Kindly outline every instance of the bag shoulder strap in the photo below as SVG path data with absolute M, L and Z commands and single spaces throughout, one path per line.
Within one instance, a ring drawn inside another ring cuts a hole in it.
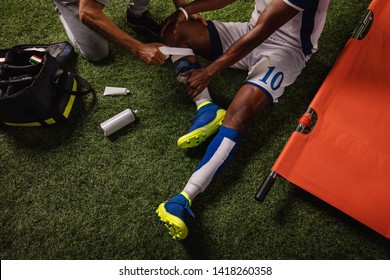
M 80 76 L 74 73 L 65 71 L 61 69 L 58 69 L 53 78 L 53 83 L 61 90 L 65 93 L 67 94 L 74 95 L 85 95 L 91 92 L 92 92 L 92 88 L 89 82 Z

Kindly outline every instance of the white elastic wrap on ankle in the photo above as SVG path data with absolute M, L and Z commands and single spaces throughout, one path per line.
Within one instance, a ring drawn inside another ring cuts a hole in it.
M 181 58 L 185 56 L 193 56 L 195 55 L 192 49 L 188 48 L 181 48 L 173 47 L 161 46 L 163 47 L 159 47 L 159 49 L 166 57 L 166 59 L 170 57 L 168 56 L 172 56 L 172 61 L 174 62 Z

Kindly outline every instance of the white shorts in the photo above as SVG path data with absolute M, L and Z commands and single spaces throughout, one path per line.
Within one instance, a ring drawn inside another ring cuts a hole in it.
M 277 103 L 279 97 L 283 94 L 284 88 L 294 82 L 305 66 L 305 57 L 302 51 L 280 40 L 271 37 L 257 47 L 249 54 L 241 60 L 233 65 L 232 68 L 247 70 L 248 74 L 245 83 L 253 85 L 261 89 L 269 98 L 271 103 Z M 212 59 L 215 59 L 223 53 L 236 41 L 249 31 L 249 23 L 225 23 L 217 21 L 208 21 L 208 28 L 210 36 L 212 48 Z

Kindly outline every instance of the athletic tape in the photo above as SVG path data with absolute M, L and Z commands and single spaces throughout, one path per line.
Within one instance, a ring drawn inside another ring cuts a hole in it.
M 169 56 L 169 55 L 180 56 L 184 56 L 195 55 L 192 49 L 188 48 L 181 48 L 173 47 L 161 46 L 163 47 L 159 47 L 160 51 L 166 56 L 166 60 Z

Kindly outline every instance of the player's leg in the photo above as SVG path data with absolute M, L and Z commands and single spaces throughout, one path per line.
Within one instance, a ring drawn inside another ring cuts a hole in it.
M 243 135 L 250 125 L 265 107 L 269 104 L 269 100 L 262 90 L 252 85 L 244 84 L 237 93 L 228 109 L 224 121 L 217 134 L 209 145 L 203 158 L 190 178 L 183 190 L 192 201 L 199 193 L 203 192 L 213 179 L 226 165 L 229 161 L 237 147 Z
M 305 65 L 304 57 L 301 53 L 284 46 L 278 46 L 273 43 L 267 46 L 267 43 L 251 53 L 248 63 L 252 65 L 249 69 L 248 77 L 246 82 L 237 93 L 228 109 L 225 119 L 218 133 L 210 144 L 205 155 L 181 193 L 173 199 L 181 198 L 181 202 L 187 200 L 186 208 L 180 204 L 172 204 L 170 200 L 160 205 L 157 211 L 161 219 L 169 229 L 172 236 L 177 239 L 183 239 L 182 232 L 189 233 L 185 223 L 186 215 L 184 209 L 189 209 L 190 202 L 200 193 L 204 191 L 214 178 L 230 160 L 240 141 L 242 135 L 267 104 L 277 102 L 278 97 L 282 95 L 285 87 L 294 82 L 294 81 Z M 160 215 L 161 209 L 166 209 L 167 205 L 171 207 L 174 205 L 175 212 L 167 213 L 170 215 Z M 177 217 L 178 209 L 181 209 L 180 223 L 177 223 Z
M 217 134 L 209 145 L 203 158 L 192 175 L 181 193 L 170 200 L 160 204 L 157 210 L 160 219 L 168 229 L 171 236 L 175 239 L 184 239 L 188 233 L 186 222 L 188 215 L 194 216 L 190 208 L 192 200 L 199 194 L 204 191 L 214 178 L 226 165 L 230 160 L 239 144 L 243 133 L 269 102 L 269 100 L 262 90 L 252 85 L 246 84 L 239 90 L 228 109 L 224 121 Z
M 188 196 L 191 201 L 208 186 L 212 180 L 221 170 L 226 164 L 231 157 L 239 142 L 241 137 L 266 106 L 268 104 L 275 103 L 284 91 L 285 87 L 293 83 L 305 65 L 304 58 L 301 53 L 284 46 L 279 46 L 272 44 L 265 43 L 264 45 L 256 49 L 248 56 L 248 60 L 251 65 L 246 82 L 237 93 L 231 103 L 228 109 L 222 125 L 218 133 L 209 146 L 205 155 L 183 190 Z
M 193 99 L 197 107 L 197 112 L 192 125 L 188 131 L 183 136 L 178 139 L 178 146 L 182 148 L 191 148 L 197 146 L 204 141 L 218 130 L 223 120 L 226 111 L 214 103 L 207 88 L 205 88 L 200 94 Z M 174 35 L 169 28 L 163 38 L 166 44 L 173 47 L 191 48 L 195 53 L 205 57 L 211 57 L 214 43 L 210 30 L 214 27 L 210 21 L 207 27 L 202 24 L 198 21 L 189 21 L 181 24 L 177 32 Z M 180 81 L 186 84 L 187 78 L 178 75 L 181 73 L 196 68 L 201 68 L 195 55 L 191 56 L 172 56 L 179 82 Z
M 269 97 L 265 94 L 263 90 L 253 85 L 249 84 L 244 84 L 238 92 L 234 98 L 228 109 L 222 126 L 227 127 L 236 131 L 240 133 L 244 133 L 258 116 L 270 101 Z
M 96 32 L 81 22 L 79 16 L 79 7 L 78 2 L 68 3 L 64 1 L 55 0 L 56 9 L 59 17 L 65 29 L 69 39 L 72 43 L 80 52 L 83 56 L 89 60 L 94 62 L 99 61 L 103 59 L 108 56 L 109 50 L 108 43 L 106 39 Z
M 149 35 L 160 36 L 160 32 L 162 27 L 162 21 L 156 17 L 152 15 L 149 11 L 149 0 L 128 0 L 127 17 L 127 21 L 128 25 L 141 35 L 146 35 L 146 33 Z
M 198 55 L 208 58 L 212 55 L 212 46 L 214 38 L 209 37 L 211 36 L 209 30 L 214 27 L 209 25 L 211 21 L 208 21 L 208 26 L 203 25 L 200 21 L 187 21 L 180 24 L 175 34 L 169 27 L 167 28 L 163 38 L 164 42 L 168 45 L 172 47 L 181 47 L 190 48 Z M 193 62 L 197 62 L 196 56 L 192 60 Z

